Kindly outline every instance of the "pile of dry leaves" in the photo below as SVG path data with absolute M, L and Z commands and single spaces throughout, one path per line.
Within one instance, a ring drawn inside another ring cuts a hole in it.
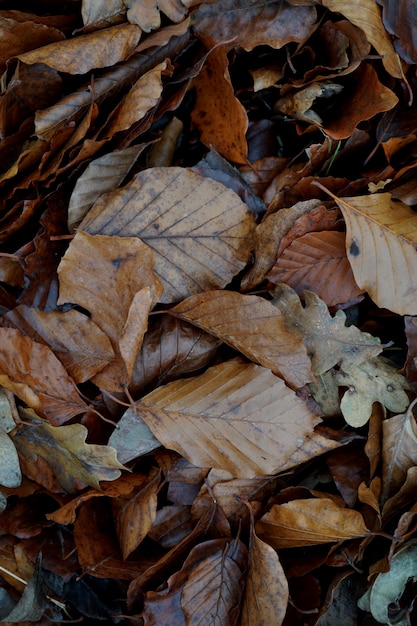
M 41 0 L 34 2 L 0 1 L 0 61 L 2 76 L 0 106 L 0 619 L 2 623 L 84 623 L 171 626 L 371 626 L 412 624 L 417 575 L 417 424 L 412 411 L 417 385 L 417 181 L 417 141 L 415 7 L 411 0 L 210 0 Z

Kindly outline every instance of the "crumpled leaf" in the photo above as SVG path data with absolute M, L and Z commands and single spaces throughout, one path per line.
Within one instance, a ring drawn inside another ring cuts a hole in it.
M 110 339 L 116 358 L 111 362 L 94 377 L 94 383 L 110 391 L 119 391 L 124 384 L 128 383 L 136 355 L 140 348 L 143 336 L 147 326 L 147 315 L 162 291 L 162 285 L 153 272 L 153 255 L 150 249 L 137 238 L 93 235 L 78 230 L 58 268 L 60 288 L 59 305 L 69 302 L 79 304 L 90 312 L 92 321 L 104 331 Z
M 56 424 L 61 424 L 75 416 L 85 412 L 87 405 L 83 402 L 73 381 L 69 376 L 61 363 L 54 354 L 49 347 L 34 341 L 16 329 L 8 328 L 0 328 L 0 384 L 10 390 L 29 406 L 47 417 L 50 422 Z
M 366 424 L 372 412 L 372 406 L 373 402 L 379 402 L 391 411 L 397 413 L 404 412 L 410 402 L 405 391 L 409 386 L 407 381 L 396 369 L 389 360 L 382 357 L 376 357 L 360 363 L 346 371 L 337 372 L 334 379 L 338 385 L 348 387 L 341 401 L 341 410 L 344 418 L 350 426 L 360 427 Z
M 56 427 L 52 426 L 46 421 L 41 419 L 30 409 L 20 409 L 22 419 L 31 425 L 23 424 L 19 425 L 12 435 L 13 441 L 18 451 L 34 464 L 39 456 L 51 466 L 56 477 L 67 493 L 74 493 L 80 485 L 89 485 L 99 490 L 99 480 L 114 480 L 120 476 L 122 469 L 126 469 L 117 459 L 115 450 L 109 446 L 90 444 L 84 443 L 89 431 L 81 424 Z M 36 466 L 32 478 L 36 481 Z
M 181 21 L 187 14 L 187 9 L 180 0 L 123 0 L 127 8 L 128 6 L 127 17 L 129 22 L 138 25 L 145 32 L 160 28 L 161 24 L 161 12 L 169 18 L 172 22 L 177 23 Z
M 298 388 L 311 381 L 310 364 L 304 345 L 296 334 L 287 330 L 283 314 L 269 302 L 257 296 L 250 296 L 228 291 L 208 291 L 204 293 L 192 296 L 169 311 L 171 313 L 203 329 L 241 352 L 250 359 L 269 369 L 286 380 L 289 385 Z
M 241 618 L 242 626 L 267 625 L 281 626 L 286 613 L 289 595 L 287 579 L 276 551 L 269 545 L 260 539 L 252 529 L 250 538 L 249 561 L 249 570 L 247 576 Z
M 401 315 L 417 315 L 417 293 L 414 282 L 414 268 L 417 262 L 415 219 L 415 212 L 408 206 L 401 202 L 393 201 L 390 193 L 381 193 L 355 197 L 339 198 L 328 192 L 335 199 L 343 213 L 347 228 L 346 241 L 347 254 L 357 284 L 368 293 L 379 307 L 388 309 Z
M 256 524 L 256 531 L 259 537 L 276 549 L 310 546 L 325 543 L 342 541 L 356 537 L 368 536 L 370 532 L 365 525 L 362 515 L 357 511 L 339 506 L 333 500 L 324 497 L 322 498 L 293 500 L 281 505 L 273 505 L 270 511 L 265 514 Z
M 351 22 L 363 30 L 366 34 L 368 40 L 380 54 L 385 68 L 390 74 L 396 78 L 401 78 L 402 74 L 401 63 L 394 49 L 389 35 L 385 29 L 381 17 L 381 12 L 377 3 L 373 0 L 321 0 L 321 4 L 334 12 L 342 14 Z
M 417 423 L 412 411 L 416 401 L 413 401 L 404 414 L 399 414 L 387 419 L 382 422 L 383 437 L 382 446 L 382 488 L 381 499 L 383 503 L 388 498 L 398 492 L 405 480 L 407 475 L 407 471 L 413 467 L 417 466 Z
M 155 257 L 155 271 L 165 287 L 161 302 L 171 302 L 180 300 L 192 294 L 211 289 L 224 287 L 244 266 L 249 259 L 254 221 L 247 208 L 236 193 L 217 182 L 199 175 L 188 169 L 176 167 L 156 167 L 138 173 L 129 185 L 101 196 L 79 226 L 88 233 L 126 237 L 139 237 L 153 250 Z
M 275 105 L 275 109 L 286 115 L 305 122 L 312 123 L 320 127 L 323 125 L 323 121 L 319 115 L 315 112 L 313 108 L 317 99 L 327 99 L 337 95 L 343 90 L 343 86 L 329 81 L 324 81 L 320 83 L 314 82 L 293 93 L 286 95 L 278 100 Z
M 353 325 L 348 327 L 345 325 L 346 317 L 344 311 L 338 310 L 332 318 L 325 303 L 315 294 L 308 291 L 304 291 L 305 305 L 304 309 L 296 292 L 287 285 L 281 283 L 275 288 L 273 302 L 284 314 L 287 328 L 292 332 L 302 337 L 312 362 L 312 370 L 315 375 L 323 374 L 339 363 L 344 370 L 351 370 L 364 361 L 379 354 L 382 350 L 379 338 L 363 332 Z
M 37 561 L 35 572 L 25 588 L 19 601 L 9 614 L 3 617 L 0 621 L 12 623 L 35 622 L 41 619 L 44 613 L 46 606 L 46 592 L 42 578 L 41 563 L 41 556 Z
M 29 65 L 37 63 L 43 63 L 58 71 L 73 74 L 84 74 L 95 68 L 110 67 L 126 59 L 138 43 L 141 36 L 141 30 L 138 26 L 131 24 L 123 24 L 88 34 L 60 41 L 23 53 L 18 56 L 21 62 Z
M 78 178 L 70 199 L 68 210 L 68 229 L 70 233 L 73 233 L 88 211 L 101 194 L 111 190 L 117 188 L 126 176 L 144 148 L 144 144 L 138 144 L 122 150 L 116 150 L 100 157 L 91 162 L 83 173 Z
M 399 548 L 392 558 L 389 571 L 378 574 L 371 587 L 358 601 L 358 605 L 360 609 L 371 612 L 374 618 L 380 623 L 389 626 L 406 626 L 410 623 L 406 616 L 400 621 L 390 619 L 388 608 L 392 603 L 395 607 L 404 592 L 407 584 L 410 580 L 417 581 L 417 542 L 414 540 L 407 542 Z
M 13 418 L 9 399 L 5 393 L 0 388 L 0 485 L 7 487 L 16 487 L 20 485 L 22 481 L 22 476 L 18 457 L 16 449 L 11 439 L 8 434 L 17 426 Z
M 150 428 L 157 439 L 166 447 L 177 451 L 195 465 L 201 467 L 225 469 L 235 476 L 250 478 L 257 475 L 276 473 L 301 462 L 300 456 L 306 460 L 310 453 L 310 440 L 314 427 L 319 421 L 303 401 L 279 379 L 268 370 L 260 366 L 232 360 L 209 368 L 203 375 L 173 382 L 159 388 L 142 398 L 136 405 L 139 414 Z

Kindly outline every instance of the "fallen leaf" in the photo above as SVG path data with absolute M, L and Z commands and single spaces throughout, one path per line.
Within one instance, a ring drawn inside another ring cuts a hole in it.
M 315 233 L 309 233 L 294 240 L 281 254 L 267 277 L 272 283 L 285 283 L 294 289 L 298 295 L 302 296 L 304 290 L 314 291 L 329 307 L 352 300 L 363 293 L 356 283 L 346 254 L 345 233 L 334 231 L 323 231 Z
M 37 63 L 42 63 L 58 71 L 73 74 L 84 74 L 92 69 L 112 66 L 128 57 L 140 40 L 141 31 L 138 26 L 131 24 L 123 24 L 92 33 L 52 43 L 17 56 L 21 62 L 29 65 Z
M 187 15 L 187 10 L 183 3 L 179 0 L 124 0 L 126 6 L 128 7 L 127 16 L 129 22 L 140 26 L 143 31 L 148 33 L 152 30 L 157 29 L 161 26 L 161 20 L 160 11 L 175 23 L 179 22 Z
M 213 367 L 200 376 L 170 383 L 155 390 L 140 400 L 136 405 L 139 414 L 150 428 L 155 436 L 165 447 L 175 450 L 199 467 L 213 467 L 223 469 L 240 478 L 250 478 L 257 475 L 273 474 L 293 466 L 293 457 L 300 453 L 305 459 L 309 457 L 309 437 L 319 420 L 309 410 L 304 402 L 279 379 L 268 370 L 258 365 L 229 361 Z
M 191 115 L 192 120 L 200 132 L 200 140 L 208 147 L 213 147 L 219 154 L 233 162 L 244 165 L 247 161 L 248 148 L 245 135 L 248 127 L 248 119 L 245 109 L 235 96 L 228 69 L 227 48 L 223 46 L 214 49 L 209 55 L 200 73 L 194 80 L 194 85 L 196 92 L 196 102 Z
M 2 622 L 14 623 L 35 622 L 41 619 L 44 613 L 46 602 L 46 591 L 42 576 L 41 563 L 41 558 L 39 555 L 36 567 L 33 577 L 28 582 L 19 601 L 10 612 L 1 619 Z
M 407 408 L 409 401 L 406 391 L 409 387 L 405 378 L 396 372 L 398 371 L 389 360 L 382 357 L 376 357 L 363 362 L 348 371 L 341 371 L 336 374 L 335 380 L 338 385 L 348 387 L 341 401 L 341 410 L 345 419 L 351 426 L 360 427 L 367 423 L 372 412 L 372 406 L 374 402 L 379 402 L 392 412 L 403 412 Z
M 46 417 L 53 424 L 58 425 L 86 411 L 87 405 L 83 402 L 73 381 L 50 348 L 34 341 L 16 329 L 8 328 L 0 328 L 0 384 L 10 390 L 29 406 Z
M 115 450 L 109 446 L 90 444 L 84 443 L 89 431 L 81 424 L 56 427 L 41 419 L 30 409 L 20 409 L 20 413 L 25 423 L 18 426 L 12 436 L 13 442 L 20 453 L 34 464 L 39 456 L 51 466 L 55 475 L 67 493 L 74 493 L 79 484 L 92 486 L 99 490 L 99 480 L 114 480 L 120 476 L 122 469 L 126 469 L 117 459 Z M 36 466 L 32 478 L 36 480 Z
M 105 20 L 109 21 L 118 16 L 123 16 L 126 12 L 126 6 L 124 0 L 82 0 L 82 8 L 81 13 L 84 26 L 93 25 L 101 22 Z
M 129 172 L 138 157 L 145 147 L 141 144 L 122 150 L 116 150 L 100 157 L 91 162 L 83 173 L 79 177 L 70 198 L 68 210 L 68 229 L 71 234 L 86 215 L 88 211 L 101 194 L 117 188 Z
M 323 374 L 339 363 L 344 370 L 351 370 L 364 361 L 379 354 L 382 350 L 379 338 L 362 332 L 355 326 L 346 326 L 346 314 L 340 310 L 332 318 L 325 303 L 315 294 L 308 291 L 304 292 L 305 304 L 304 309 L 297 294 L 288 285 L 280 284 L 275 288 L 273 303 L 284 315 L 287 328 L 292 332 L 302 337 L 312 363 L 312 370 L 315 375 Z
M 118 423 L 118 428 L 114 430 L 109 439 L 108 444 L 116 450 L 119 461 L 124 464 L 141 456 L 147 454 L 160 447 L 160 444 L 144 421 L 137 413 L 135 409 L 129 408 L 124 413 Z
M 315 499 L 294 500 L 281 505 L 273 505 L 270 511 L 265 514 L 256 524 L 256 531 L 259 537 L 276 549 L 310 546 L 332 542 L 337 542 L 369 535 L 370 531 L 366 528 L 362 515 L 357 511 L 339 506 L 333 500 L 324 497 Z
M 252 529 L 250 538 L 249 559 L 249 570 L 247 576 L 241 616 L 242 626 L 248 626 L 272 624 L 280 626 L 283 622 L 286 613 L 289 596 L 288 583 L 277 553 L 272 547 L 260 539 Z
M 414 225 L 415 213 L 411 208 L 401 202 L 392 201 L 389 192 L 349 198 L 334 198 L 342 211 L 347 226 L 346 245 L 348 258 L 357 284 L 369 294 L 379 307 L 383 307 L 402 315 L 415 315 L 417 311 L 417 291 L 414 285 L 412 269 L 417 258 L 416 248 L 417 238 Z
M 310 364 L 304 345 L 297 335 L 287 330 L 284 318 L 280 311 L 269 302 L 257 296 L 249 296 L 227 291 L 207 291 L 200 295 L 192 296 L 170 310 L 170 313 L 205 330 L 241 352 L 250 359 L 270 369 L 276 374 L 284 378 L 289 385 L 298 388 L 311 381 Z
M 386 0 L 379 0 L 378 3 L 383 7 L 382 16 L 383 23 L 387 32 L 394 36 L 394 47 L 398 54 L 409 64 L 414 64 L 417 59 L 416 51 L 417 49 L 417 43 L 415 40 L 415 32 L 413 27 L 416 17 L 416 8 L 414 4 L 409 2 L 403 2 L 399 3 L 396 9 Z
M 89 233 L 125 237 L 140 237 L 155 254 L 155 272 L 161 280 L 165 290 L 160 302 L 173 302 L 207 289 L 224 287 L 244 266 L 248 260 L 251 248 L 251 235 L 255 225 L 252 217 L 238 195 L 221 184 L 179 167 L 149 169 L 137 174 L 129 185 L 101 196 L 80 225 L 80 229 Z
M 16 487 L 20 485 L 22 481 L 22 474 L 16 449 L 8 433 L 14 430 L 16 424 L 13 418 L 12 409 L 9 399 L 5 393 L 0 388 L 0 485 L 7 487 Z
M 35 308 L 23 305 L 19 305 L 9 312 L 5 318 L 17 329 L 37 342 L 46 344 L 53 351 L 76 384 L 87 381 L 107 365 L 114 358 L 114 353 L 107 335 L 87 316 L 74 309 L 63 312 L 57 311 L 41 311 Z
M 378 4 L 372 0 L 321 0 L 321 4 L 325 6 L 332 11 L 343 15 L 352 23 L 365 31 L 368 40 L 380 54 L 385 68 L 394 78 L 401 78 L 403 75 L 400 62 L 396 53 L 389 35 L 385 29 L 381 17 L 381 13 Z

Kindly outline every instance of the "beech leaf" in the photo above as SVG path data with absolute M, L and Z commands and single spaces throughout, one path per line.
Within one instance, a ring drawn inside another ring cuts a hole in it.
M 310 362 L 303 343 L 296 333 L 287 331 L 285 317 L 269 302 L 257 296 L 250 296 L 228 291 L 208 291 L 202 294 L 192 296 L 169 311 L 171 313 L 205 330 L 241 352 L 250 359 L 270 369 L 276 374 L 282 377 L 292 386 L 298 388 L 311 381 Z
M 250 478 L 262 474 L 272 474 L 281 471 L 301 462 L 300 457 L 307 461 L 310 454 L 309 438 L 312 434 L 314 427 L 319 421 L 300 398 L 268 370 L 260 366 L 232 360 L 210 368 L 204 374 L 190 379 L 175 381 L 159 388 L 142 398 L 136 405 L 139 414 L 150 428 L 155 436 L 165 447 L 175 450 L 199 467 L 214 467 L 229 471 L 233 476 Z
M 348 327 L 345 325 L 346 319 L 345 313 L 341 310 L 337 311 L 334 317 L 331 316 L 325 303 L 315 294 L 309 291 L 304 291 L 305 305 L 304 309 L 296 292 L 287 285 L 279 284 L 275 289 L 273 302 L 284 315 L 287 328 L 292 332 L 302 337 L 312 362 L 312 370 L 315 375 L 323 374 L 338 363 L 345 370 L 351 370 L 364 361 L 379 354 L 382 350 L 380 339 L 362 331 L 353 325 Z
M 33 463 L 39 456 L 50 465 L 57 479 L 67 493 L 74 493 L 79 487 L 79 483 L 99 489 L 99 480 L 114 480 L 120 476 L 122 469 L 126 469 L 117 459 L 115 450 L 109 446 L 84 443 L 89 431 L 81 424 L 56 427 L 52 426 L 46 421 L 41 419 L 30 409 L 21 409 L 20 413 L 26 424 L 21 424 L 13 433 L 13 442 L 20 453 Z
M 288 582 L 277 553 L 272 547 L 263 541 L 252 530 L 250 539 L 249 560 L 249 570 L 247 576 L 242 611 L 242 626 L 267 625 L 281 626 L 286 613 L 289 595 Z
M 153 250 L 155 257 L 155 272 L 165 286 L 161 302 L 173 302 L 207 289 L 222 288 L 241 270 L 249 259 L 254 221 L 247 208 L 237 194 L 220 183 L 179 167 L 155 167 L 137 174 L 129 185 L 101 196 L 81 223 L 80 228 L 88 233 L 126 237 L 139 237 Z
M 265 514 L 256 524 L 256 532 L 263 540 L 276 549 L 310 546 L 326 543 L 343 541 L 351 538 L 367 536 L 370 532 L 365 525 L 362 515 L 357 511 L 339 506 L 332 499 L 324 498 L 293 500 L 281 505 L 273 505 L 270 511 Z

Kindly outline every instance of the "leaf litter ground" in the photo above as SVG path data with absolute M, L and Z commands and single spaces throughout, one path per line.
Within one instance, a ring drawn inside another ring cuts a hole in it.
M 7 0 L 1 5 L 0 194 L 0 404 L 0 622 L 52 624 L 68 619 L 96 623 L 171 626 L 188 624 L 315 626 L 407 625 L 415 621 L 415 489 L 417 482 L 417 434 L 413 410 L 417 379 L 416 222 L 416 49 L 411 28 L 415 9 L 409 0 L 399 2 L 401 21 L 385 0 L 256 2 L 249 0 L 92 1 L 12 6 Z

